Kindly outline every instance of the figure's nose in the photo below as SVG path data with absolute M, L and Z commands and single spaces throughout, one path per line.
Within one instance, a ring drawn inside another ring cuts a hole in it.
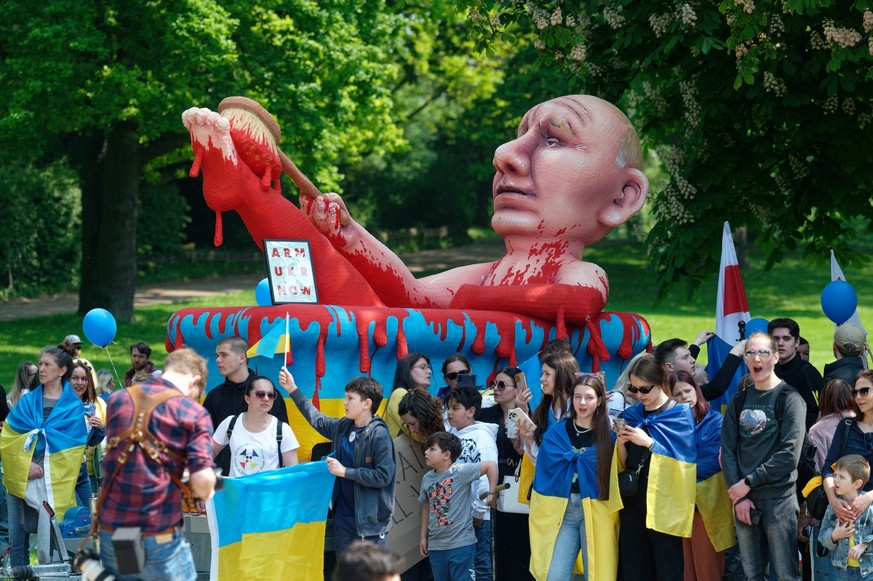
M 530 157 L 533 151 L 534 143 L 534 139 L 530 131 L 511 141 L 503 144 L 495 150 L 494 159 L 494 165 L 497 170 L 504 174 L 511 174 L 526 175 L 530 173 Z

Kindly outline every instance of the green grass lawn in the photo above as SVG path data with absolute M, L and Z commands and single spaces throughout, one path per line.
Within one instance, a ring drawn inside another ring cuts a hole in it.
M 635 242 L 609 241 L 586 251 L 585 258 L 602 266 L 609 275 L 612 290 L 607 310 L 640 313 L 650 322 L 655 343 L 674 336 L 692 340 L 700 329 L 714 329 L 717 272 L 689 300 L 675 292 L 658 306 L 653 306 L 657 291 L 655 282 L 646 272 L 643 246 Z M 770 271 L 763 271 L 764 258 L 753 252 L 750 267 L 743 270 L 742 274 L 752 317 L 772 318 L 790 315 L 800 323 L 802 334 L 811 342 L 811 362 L 820 369 L 834 358 L 831 351 L 833 326 L 820 310 L 820 293 L 830 279 L 828 256 L 816 262 L 800 258 L 798 253 L 792 254 Z M 199 300 L 139 308 L 132 323 L 120 322 L 115 342 L 105 350 L 86 343 L 82 354 L 93 361 L 96 368 L 110 368 L 110 355 L 120 375 L 129 367 L 128 346 L 142 339 L 154 347 L 156 364 L 162 361 L 166 323 L 173 312 L 183 307 L 255 305 L 253 291 L 226 295 L 220 299 Z M 8 387 L 20 362 L 25 359 L 35 360 L 41 348 L 57 342 L 69 333 L 82 334 L 81 317 L 71 314 L 3 323 L 0 327 L 0 383 Z M 842 266 L 859 297 L 861 317 L 868 327 L 873 325 L 873 312 L 868 303 L 873 294 L 873 262 L 861 268 Z M 864 250 L 869 254 L 873 249 L 873 241 L 866 241 Z

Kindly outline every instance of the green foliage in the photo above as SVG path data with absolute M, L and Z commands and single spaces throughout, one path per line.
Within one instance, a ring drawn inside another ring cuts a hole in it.
M 80 194 L 74 175 L 62 162 L 55 163 L 44 169 L 37 169 L 32 165 L 8 159 L 0 165 L 0 190 L 3 194 L 3 226 L 0 233 L 0 298 L 42 292 L 58 293 L 68 289 L 70 281 L 77 281 L 80 257 Z
M 189 208 L 188 203 L 180 193 L 176 185 L 157 186 L 143 190 L 140 197 L 137 218 L 137 250 L 140 257 L 157 256 L 176 253 L 185 241 L 185 227 L 190 221 L 188 214 Z
M 767 253 L 767 266 L 777 263 L 785 252 L 801 246 L 809 256 L 825 257 L 827 246 L 835 246 L 847 264 L 864 258 L 853 247 L 856 231 L 846 226 L 850 217 L 859 216 L 864 230 L 873 218 L 869 152 L 873 150 L 873 4 L 864 0 L 855 3 L 767 0 L 723 0 L 720 4 L 691 2 L 573 1 L 530 2 L 461 0 L 457 3 L 474 10 L 479 43 L 493 43 L 509 22 L 531 22 L 536 28 L 541 63 L 558 67 L 575 77 L 579 89 L 615 102 L 626 109 L 649 148 L 656 150 L 670 178 L 661 189 L 652 193 L 655 224 L 649 235 L 650 268 L 657 270 L 662 298 L 668 286 L 684 282 L 692 291 L 703 277 L 715 272 L 720 253 L 720 230 L 725 219 L 735 228 L 747 226 Z

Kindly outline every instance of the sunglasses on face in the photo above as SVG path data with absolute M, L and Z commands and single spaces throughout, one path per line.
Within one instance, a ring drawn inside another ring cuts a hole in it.
M 863 387 L 858 389 L 852 389 L 851 392 L 853 397 L 861 396 L 866 397 L 870 395 L 871 389 L 870 387 Z
M 766 359 L 771 355 L 771 351 L 766 349 L 761 349 L 756 351 L 752 350 L 746 351 L 744 354 L 745 358 L 750 359 L 754 359 L 756 355 L 761 357 L 762 359 Z
M 509 387 L 515 387 L 515 385 L 506 382 L 502 380 L 499 381 L 493 380 L 487 385 L 490 389 L 498 391 L 502 391 Z
M 257 390 L 253 392 L 256 397 L 262 399 L 266 399 L 275 400 L 279 394 L 275 391 L 269 391 L 269 392 L 261 390 Z
M 628 391 L 633 394 L 641 393 L 645 395 L 650 393 L 655 387 L 655 384 L 644 387 L 636 387 L 630 384 L 627 388 Z
M 461 371 L 453 372 L 449 372 L 445 374 L 446 379 L 450 381 L 455 381 L 461 375 L 469 375 L 471 374 L 470 370 L 463 370 Z

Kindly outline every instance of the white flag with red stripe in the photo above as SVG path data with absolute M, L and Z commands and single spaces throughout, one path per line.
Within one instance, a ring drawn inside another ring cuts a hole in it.
M 716 325 L 715 332 L 717 336 L 730 345 L 734 345 L 740 339 L 738 325 L 740 321 L 748 322 L 750 318 L 749 310 L 730 228 L 729 223 L 725 221 L 723 231 L 722 248 L 716 309 Z
M 848 282 L 846 279 L 844 274 L 836 259 L 833 249 L 831 249 L 831 280 L 834 281 L 840 280 Z M 865 329 L 861 322 L 858 312 L 856 307 L 856 309 L 852 316 L 846 321 L 855 325 L 862 329 L 866 333 Z

